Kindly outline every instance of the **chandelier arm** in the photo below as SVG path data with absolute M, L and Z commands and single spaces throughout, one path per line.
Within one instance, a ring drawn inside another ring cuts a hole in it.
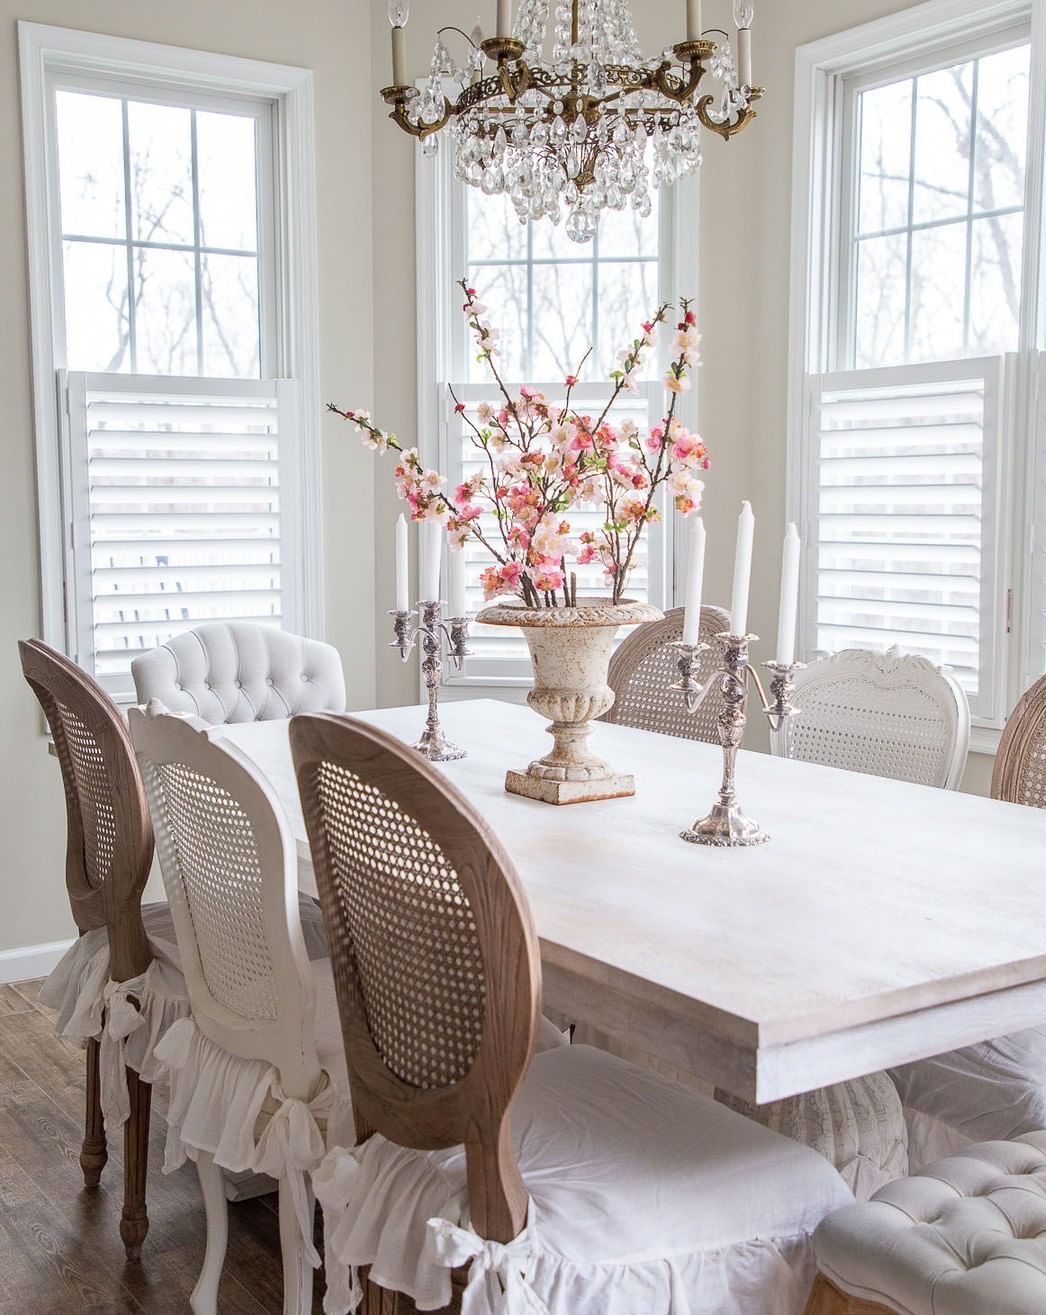
M 440 131 L 449 123 L 455 112 L 455 106 L 444 96 L 444 113 L 438 121 L 431 123 L 413 123 L 407 114 L 405 97 L 400 97 L 395 100 L 394 107 L 389 116 L 403 131 L 421 141 L 431 135 Z
M 699 120 L 705 128 L 728 141 L 746 128 L 753 119 L 757 117 L 757 112 L 749 105 L 739 112 L 733 121 L 717 122 L 709 116 L 708 110 L 715 97 L 711 95 L 706 95 L 698 101 L 695 108 Z M 751 93 L 751 101 L 760 99 L 763 88 L 752 88 Z

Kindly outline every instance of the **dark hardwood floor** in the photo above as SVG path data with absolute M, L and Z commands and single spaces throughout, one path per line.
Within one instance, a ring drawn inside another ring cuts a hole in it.
M 109 1140 L 109 1159 L 98 1188 L 85 1189 L 78 1159 L 83 1132 L 84 1052 L 54 1036 L 52 1014 L 36 1001 L 39 982 L 0 986 L 0 1315 L 184 1315 L 204 1255 L 205 1221 L 194 1168 L 190 1164 L 171 1176 L 162 1175 L 166 1091 L 154 1091 L 148 1202 L 150 1229 L 139 1265 L 126 1265 L 118 1228 L 122 1202 L 122 1134 Z M 280 1315 L 283 1297 L 275 1195 L 230 1205 L 230 1239 L 219 1304 L 222 1315 Z M 322 1273 L 317 1275 L 314 1313 L 322 1312 Z

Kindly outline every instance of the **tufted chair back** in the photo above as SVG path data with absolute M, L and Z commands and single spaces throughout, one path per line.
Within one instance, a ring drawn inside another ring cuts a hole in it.
M 334 647 L 256 623 L 231 621 L 204 624 L 135 659 L 131 666 L 139 704 L 145 705 L 155 698 L 172 712 L 190 713 L 213 725 L 287 719 L 302 712 L 345 711 L 345 681 L 340 657 Z
M 899 780 L 957 790 L 965 768 L 970 738 L 970 713 L 965 693 L 947 671 L 924 658 L 893 648 L 886 653 L 851 648 L 813 662 L 797 673 L 793 702 L 800 712 L 770 737 L 772 750 L 776 755 Z

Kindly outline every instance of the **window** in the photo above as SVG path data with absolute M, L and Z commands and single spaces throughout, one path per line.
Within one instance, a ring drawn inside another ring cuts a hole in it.
M 1017 350 L 1019 330 L 1030 48 L 1025 38 L 998 51 L 859 90 L 851 86 L 854 200 L 850 252 L 853 301 L 847 320 L 852 363 L 859 367 L 997 354 Z
M 851 647 L 899 647 L 951 668 L 970 699 L 980 747 L 992 747 L 1018 689 L 1012 606 L 1023 542 L 1012 512 L 1018 472 L 1028 468 L 1033 308 L 1039 296 L 1025 242 L 1037 245 L 1041 229 L 1041 170 L 1029 168 L 1029 107 L 1033 57 L 1028 5 L 945 0 L 933 21 L 906 11 L 800 50 L 797 89 L 797 140 L 808 144 L 797 170 L 793 227 L 800 236 L 793 265 L 794 324 L 804 326 L 794 343 L 789 453 L 790 500 L 809 547 L 800 617 L 805 656 Z
M 314 311 L 306 294 L 314 279 L 312 244 L 304 237 L 293 255 L 283 239 L 291 215 L 308 201 L 311 163 L 291 147 L 293 127 L 308 114 L 308 75 L 301 71 L 21 24 L 45 621 L 45 633 L 123 700 L 132 698 L 129 664 L 136 654 L 208 619 L 241 618 L 308 632 L 318 627 L 316 516 L 304 515 L 303 499 L 315 496 L 315 457 L 303 435 L 318 432 Z
M 610 396 L 609 372 L 617 365 L 617 355 L 659 303 L 697 294 L 692 221 L 685 242 L 683 216 L 696 213 L 696 183 L 689 179 L 666 191 L 649 217 L 627 210 L 605 214 L 594 242 L 581 247 L 546 221 L 522 226 L 506 196 L 488 197 L 454 179 L 449 159 L 418 156 L 419 249 L 418 264 L 421 331 L 419 358 L 421 412 L 419 432 L 440 435 L 427 454 L 455 483 L 472 472 L 477 453 L 468 440 L 467 418 L 455 413 L 448 384 L 469 409 L 498 394 L 484 364 L 474 360 L 455 282 L 466 274 L 501 331 L 498 369 L 510 389 L 527 382 L 556 399 L 570 373 L 579 377 L 572 399 L 596 411 Z M 464 675 L 449 674 L 450 683 L 503 686 L 528 684 L 530 667 L 521 633 L 476 626 Z M 674 516 L 669 515 L 645 534 L 629 593 L 669 607 L 674 595 L 672 572 Z M 664 406 L 663 361 L 651 361 L 638 395 L 619 400 L 618 416 L 631 415 L 640 426 L 656 423 Z M 484 606 L 478 578 L 487 560 L 478 544 L 465 548 L 469 611 Z M 599 568 L 578 568 L 579 591 L 590 595 L 606 593 Z M 577 532 L 596 522 L 597 512 L 573 513 L 570 521 Z M 693 395 L 686 399 L 684 419 L 695 427 Z

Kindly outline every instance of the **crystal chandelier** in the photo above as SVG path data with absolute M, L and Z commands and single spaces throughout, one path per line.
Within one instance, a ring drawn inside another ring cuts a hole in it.
M 404 27 L 409 16 L 409 0 L 389 0 L 393 56 L 393 84 L 380 93 L 392 109 L 390 117 L 432 155 L 445 128 L 452 139 L 456 177 L 489 195 L 508 194 L 521 221 L 549 218 L 556 225 L 565 218 L 568 235 L 578 243 L 593 239 L 603 210 L 631 207 L 643 216 L 651 212 L 651 189 L 670 184 L 700 165 L 702 127 L 727 140 L 749 124 L 764 89 L 752 85 L 751 54 L 752 0 L 733 0 L 737 56 L 724 32 L 720 43 L 707 39 L 701 20 L 701 0 L 686 0 L 687 39 L 646 60 L 639 49 L 629 0 L 520 0 L 513 27 L 510 0 L 497 0 L 497 35 L 486 39 L 444 27 L 438 35 L 427 80 L 420 90 L 408 83 Z M 472 50 L 462 67 L 453 60 L 444 36 L 452 31 L 470 43 Z M 720 88 L 700 91 L 706 72 Z

